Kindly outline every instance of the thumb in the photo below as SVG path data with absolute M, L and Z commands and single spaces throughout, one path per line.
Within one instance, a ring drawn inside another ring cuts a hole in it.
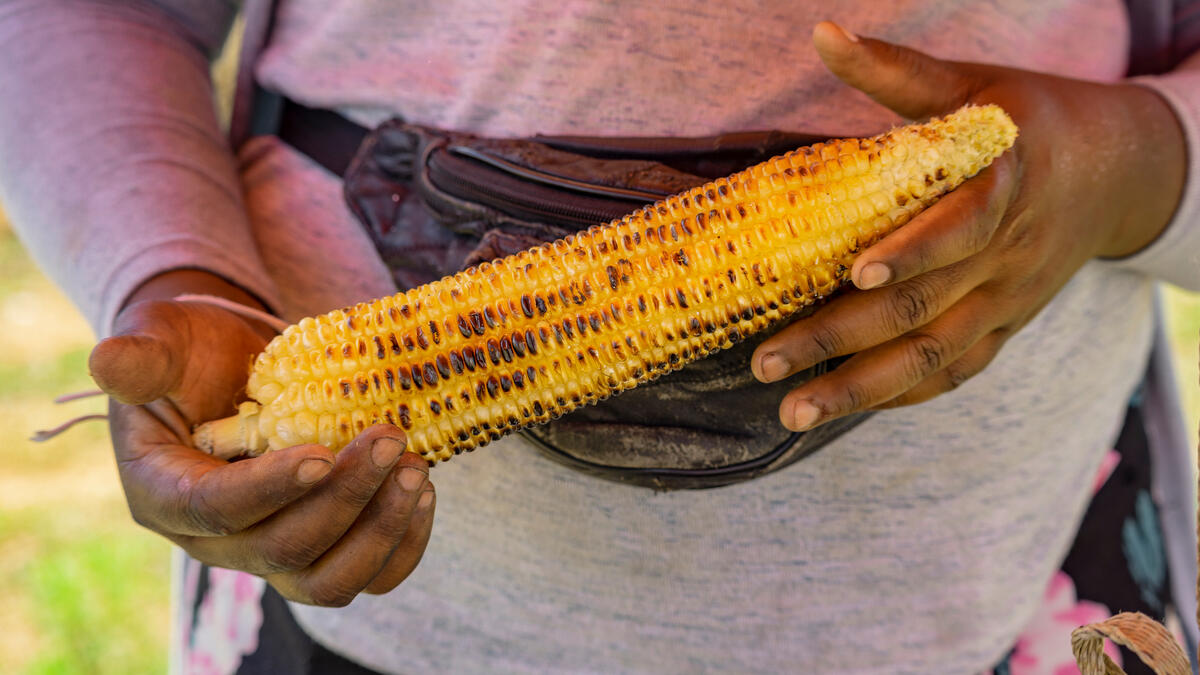
M 947 112 L 966 103 L 973 90 L 972 79 L 956 64 L 937 59 L 920 52 L 879 40 L 859 37 L 832 22 L 817 23 L 813 31 L 813 44 L 826 67 L 841 80 L 864 93 L 877 102 L 908 119 L 919 119 Z
M 166 396 L 178 387 L 183 378 L 187 348 L 187 330 L 180 330 L 189 321 L 184 311 L 173 302 L 149 301 L 131 305 L 117 317 L 117 334 L 102 340 L 93 348 L 88 361 L 89 373 L 100 389 L 117 400 L 131 405 L 141 405 Z
M 104 338 L 93 348 L 88 361 L 89 373 L 100 389 L 119 401 L 134 405 L 144 404 L 165 396 L 177 386 L 182 376 L 182 366 L 171 355 L 168 345 L 160 339 L 151 335 L 135 333 Z

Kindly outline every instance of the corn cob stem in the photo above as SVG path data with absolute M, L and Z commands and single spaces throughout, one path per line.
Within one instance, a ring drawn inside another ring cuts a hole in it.
M 896 129 L 875 138 L 832 141 L 800 149 L 646 207 L 623 218 L 399 294 L 300 321 L 270 343 L 252 367 L 247 389 L 250 398 L 235 416 L 199 426 L 194 437 L 197 447 L 225 457 L 316 442 L 338 450 L 373 422 L 395 423 L 407 431 L 409 448 L 432 462 L 478 447 L 510 431 L 546 421 L 652 379 L 738 341 L 830 294 L 846 280 L 856 255 L 989 164 L 1014 142 L 1018 130 L 998 106 L 967 106 L 942 119 Z

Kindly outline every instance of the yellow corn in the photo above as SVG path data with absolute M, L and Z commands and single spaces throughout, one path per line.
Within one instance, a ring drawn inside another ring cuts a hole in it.
M 1013 144 L 1018 130 L 998 106 L 970 106 L 928 123 L 898 128 L 875 138 L 831 141 L 798 150 L 664 200 L 617 220 L 393 296 L 300 321 L 275 338 L 254 362 L 239 415 L 198 427 L 196 445 L 218 455 L 254 454 L 302 443 L 320 443 L 337 451 L 371 423 L 390 422 L 406 430 L 409 448 L 432 462 L 478 447 L 512 430 L 547 421 L 661 375 L 735 342 L 819 300 L 845 282 L 856 253 L 902 224 L 988 164 Z

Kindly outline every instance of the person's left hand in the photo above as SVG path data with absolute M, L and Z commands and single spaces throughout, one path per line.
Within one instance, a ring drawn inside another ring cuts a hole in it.
M 850 272 L 856 287 L 763 342 L 752 358 L 752 372 L 763 382 L 777 381 L 830 357 L 855 354 L 840 367 L 791 391 L 780 404 L 780 421 L 791 430 L 802 430 L 857 411 L 918 403 L 948 391 L 981 371 L 996 355 L 1006 340 L 1034 317 L 1085 262 L 1094 257 L 1120 257 L 1137 251 L 1152 241 L 1168 223 L 1181 196 L 1186 164 L 1183 133 L 1169 105 L 1150 89 L 1130 84 L 1101 84 L 1000 67 L 943 61 L 877 40 L 857 38 L 826 22 L 814 28 L 813 43 L 828 68 L 839 78 L 905 118 L 916 119 L 947 113 L 966 103 L 995 103 L 1006 109 L 1020 129 L 1015 148 L 907 224 L 861 254 Z

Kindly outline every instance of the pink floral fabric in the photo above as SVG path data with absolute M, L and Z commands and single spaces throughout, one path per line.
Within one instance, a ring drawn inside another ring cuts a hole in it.
M 180 626 L 183 632 L 181 668 L 184 675 L 232 675 L 238 668 L 244 656 L 257 650 L 259 633 L 263 623 L 262 596 L 267 582 L 250 574 L 218 568 L 209 568 L 207 572 L 209 586 L 195 615 L 195 626 Z M 185 576 L 185 603 L 194 603 L 202 565 L 189 560 Z
M 1092 494 L 1095 495 L 1107 481 L 1119 463 L 1121 458 L 1120 453 L 1116 450 L 1110 449 L 1105 455 L 1097 471 L 1093 484 Z
M 1074 582 L 1064 572 L 1058 571 L 1050 581 L 1040 610 L 1017 641 L 1009 660 L 1010 675 L 1079 675 L 1071 647 L 1071 632 L 1082 625 L 1107 619 L 1113 613 L 1101 603 L 1077 600 Z M 1118 665 L 1122 664 L 1121 653 L 1111 642 L 1105 642 L 1105 653 Z

